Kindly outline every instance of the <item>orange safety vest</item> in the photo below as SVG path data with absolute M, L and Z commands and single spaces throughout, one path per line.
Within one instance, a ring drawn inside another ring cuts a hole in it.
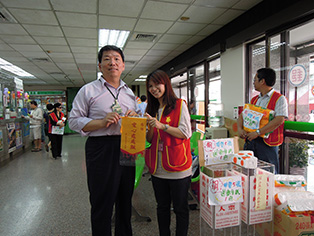
M 150 149 L 146 149 L 145 156 L 145 162 L 148 167 L 151 174 L 155 174 L 157 169 L 158 155 L 158 146 L 160 142 L 163 142 L 163 150 L 161 154 L 162 166 L 166 171 L 171 172 L 175 172 L 184 171 L 191 167 L 192 161 L 190 146 L 190 139 L 185 139 L 177 138 L 159 129 L 154 128 L 153 133 L 153 137 Z M 179 125 L 181 116 L 183 99 L 178 99 L 176 103 L 175 109 L 166 116 L 163 115 L 164 109 L 163 110 L 159 121 L 164 124 L 167 124 L 172 127 L 178 127 Z
M 283 137 L 284 123 L 282 123 L 279 127 L 272 132 L 266 140 L 264 137 L 264 142 L 269 146 L 278 146 L 282 144 L 284 139 Z M 277 92 L 275 90 L 271 96 L 266 108 L 273 110 L 275 110 L 275 106 L 278 99 L 283 95 Z M 257 105 L 256 104 L 258 99 L 258 95 L 251 99 L 251 104 Z

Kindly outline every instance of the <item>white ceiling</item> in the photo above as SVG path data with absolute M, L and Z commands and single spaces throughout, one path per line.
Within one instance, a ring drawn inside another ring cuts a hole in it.
M 0 0 L 0 9 L 2 13 L 8 12 L 15 19 L 16 23 L 0 22 L 0 57 L 34 75 L 36 78 L 23 78 L 25 86 L 39 85 L 45 88 L 81 86 L 97 78 L 98 29 L 103 28 L 125 30 L 131 31 L 130 35 L 124 50 L 126 65 L 122 78 L 130 85 L 139 83 L 133 81 L 141 75 L 149 73 L 163 65 L 263 0 L 21 0 Z M 152 42 L 135 41 L 135 37 L 138 33 L 145 34 L 157 34 L 157 38 Z M 180 20 L 182 16 L 191 18 L 187 21 Z

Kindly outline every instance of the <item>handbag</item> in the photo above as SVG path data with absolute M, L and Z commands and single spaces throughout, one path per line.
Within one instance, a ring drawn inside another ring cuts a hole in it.
M 52 130 L 51 133 L 54 134 L 59 135 L 63 135 L 64 133 L 64 127 L 56 126 L 52 126 Z

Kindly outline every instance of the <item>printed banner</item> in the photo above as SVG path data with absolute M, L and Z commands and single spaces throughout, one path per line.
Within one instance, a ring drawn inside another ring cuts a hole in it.
M 15 123 L 9 123 L 7 124 L 8 136 L 8 153 L 10 153 L 14 151 L 15 149 L 16 151 L 16 136 Z
M 241 180 L 241 176 L 237 175 L 233 176 L 231 176 L 216 178 L 210 178 L 209 176 L 209 190 L 208 199 L 209 205 L 225 205 L 233 203 L 242 202 L 243 200 L 243 193 Z
M 16 123 L 15 125 L 16 135 L 16 148 L 21 148 L 23 145 L 22 132 L 21 125 L 20 123 Z
M 129 117 L 122 117 L 121 132 L 121 152 L 132 155 L 143 153 L 145 149 L 146 141 L 146 124 L 147 118 Z
M 23 122 L 22 125 L 22 129 L 23 137 L 31 135 L 30 134 L 30 125 L 29 121 L 25 121 L 27 122 Z
M 3 132 L 4 131 L 0 130 L 0 151 L 3 151 Z
M 225 139 L 213 139 L 205 140 L 203 141 L 204 157 L 205 165 L 207 166 L 208 165 L 222 163 L 231 162 L 231 160 L 228 154 L 233 154 L 234 152 L 234 139 L 232 138 L 229 138 Z

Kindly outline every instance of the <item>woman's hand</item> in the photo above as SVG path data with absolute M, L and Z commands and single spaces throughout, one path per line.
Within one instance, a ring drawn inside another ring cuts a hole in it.
M 164 129 L 165 127 L 165 125 L 160 122 L 155 118 L 154 118 L 147 113 L 146 112 L 147 120 L 148 125 L 152 128 L 156 127 L 158 129 Z

